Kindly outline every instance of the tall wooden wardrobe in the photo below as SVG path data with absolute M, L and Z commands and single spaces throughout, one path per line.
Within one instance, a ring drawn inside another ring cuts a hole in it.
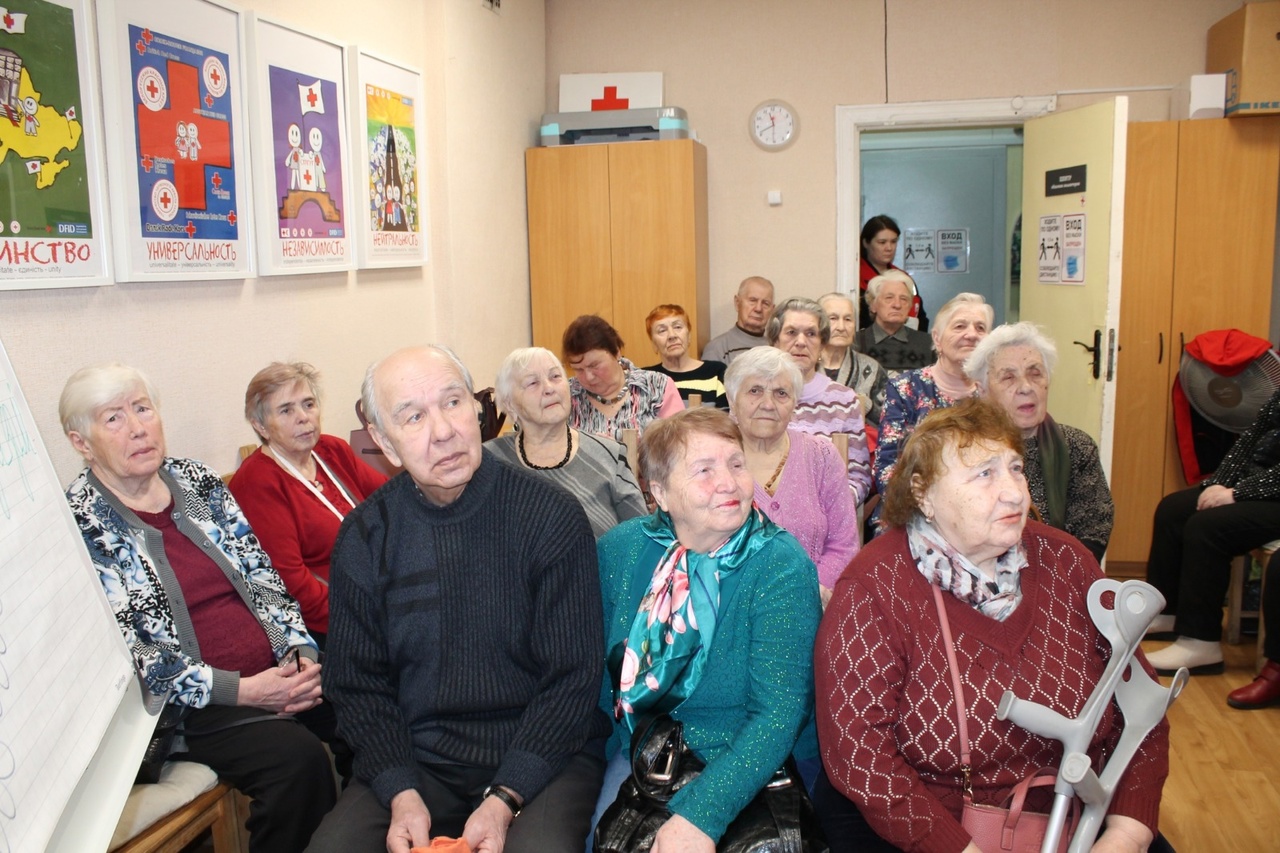
M 1116 415 L 1111 485 L 1116 507 L 1115 524 L 1107 556 L 1110 573 L 1143 576 L 1148 554 L 1154 509 L 1162 496 L 1187 486 L 1176 453 L 1170 394 L 1184 343 L 1207 330 L 1235 328 L 1265 339 L 1269 337 L 1276 244 L 1277 189 L 1280 184 L 1280 120 L 1280 116 L 1129 124 Z
M 625 343 L 624 354 L 641 367 L 658 361 L 645 330 L 645 316 L 661 303 L 678 303 L 690 314 L 696 355 L 709 338 L 709 268 L 707 248 L 706 148 L 694 140 L 667 140 L 532 148 L 526 154 L 532 324 L 533 342 L 560 355 L 562 334 L 570 321 L 583 314 L 598 313 L 618 330 Z

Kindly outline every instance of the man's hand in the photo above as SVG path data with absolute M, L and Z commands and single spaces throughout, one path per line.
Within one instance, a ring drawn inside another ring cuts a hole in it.
M 240 680 L 237 701 L 237 705 L 258 707 L 277 713 L 293 714 L 308 710 L 321 702 L 321 664 L 307 661 L 298 665 L 291 663 L 283 667 L 272 667 L 254 676 Z
M 715 842 L 689 821 L 678 815 L 673 815 L 661 827 L 656 834 L 649 853 L 715 853 Z
M 491 796 L 484 798 L 469 818 L 464 828 L 463 837 L 468 843 L 473 853 L 502 853 L 508 829 L 513 819 L 513 814 L 507 805 L 497 797 Z
M 431 824 L 431 816 L 425 804 L 415 789 L 408 789 L 396 795 L 391 801 L 391 817 L 386 840 L 387 853 L 410 853 L 411 848 L 418 846 L 426 847 L 429 843 L 429 832 Z
M 1197 500 L 1197 510 L 1203 510 L 1235 503 L 1234 490 L 1221 485 L 1211 485 L 1204 489 Z

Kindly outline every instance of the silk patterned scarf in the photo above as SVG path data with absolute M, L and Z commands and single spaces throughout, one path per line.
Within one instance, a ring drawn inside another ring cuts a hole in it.
M 998 558 L 994 582 L 987 578 L 975 565 L 956 550 L 925 517 L 916 514 L 907 525 L 908 544 L 920 572 L 931 585 L 937 585 L 985 615 L 1002 622 L 1019 606 L 1022 596 L 1019 572 L 1028 565 L 1025 550 L 1020 542 Z
M 700 681 L 714 633 L 720 602 L 720 582 L 764 547 L 781 530 L 753 505 L 744 524 L 721 546 L 708 554 L 691 551 L 679 543 L 669 514 L 657 509 L 642 525 L 643 534 L 665 548 L 637 610 L 627 638 L 610 650 L 609 665 L 615 686 L 615 717 L 634 731 L 635 720 L 650 712 L 663 713 L 672 711 L 694 691 Z

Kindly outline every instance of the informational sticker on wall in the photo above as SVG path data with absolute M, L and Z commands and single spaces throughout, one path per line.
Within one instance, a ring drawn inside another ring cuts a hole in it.
M 939 229 L 936 233 L 937 252 L 936 267 L 936 273 L 967 273 L 969 268 L 969 228 L 957 228 L 955 229 Z
M 1062 283 L 1062 243 L 1063 231 L 1061 215 L 1040 216 L 1039 227 L 1039 242 L 1037 258 L 1038 282 L 1052 284 Z
M 1063 242 L 1062 283 L 1083 284 L 1085 275 L 1085 213 L 1069 214 L 1062 217 Z
M 903 269 L 909 273 L 933 272 L 936 265 L 937 255 L 935 247 L 935 240 L 936 232 L 931 229 L 913 229 L 909 228 L 904 230 L 901 242 L 902 263 Z

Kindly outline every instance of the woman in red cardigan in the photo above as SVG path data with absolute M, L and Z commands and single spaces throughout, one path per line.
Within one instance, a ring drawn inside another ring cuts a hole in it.
M 928 414 L 908 441 L 887 489 L 883 518 L 891 529 L 865 546 L 839 580 L 820 627 L 814 655 L 817 721 L 826 781 L 820 779 L 813 795 L 833 851 L 890 849 L 936 853 L 978 853 L 978 849 L 961 823 L 963 796 L 956 700 L 933 587 L 939 587 L 954 643 L 969 730 L 972 797 L 977 804 L 1001 805 L 1015 785 L 1042 767 L 1058 767 L 1063 745 L 996 718 L 997 706 L 1006 690 L 1074 719 L 1105 670 L 1109 649 L 1087 612 L 1087 590 L 1102 574 L 1092 554 L 1068 534 L 1026 518 L 1031 504 L 1023 468 L 1021 435 L 1002 409 L 985 400 L 972 399 Z M 1145 738 L 1118 787 L 1093 853 L 1141 853 L 1155 841 L 1162 787 L 1168 771 L 1168 726 L 1164 720 Z M 1125 724 L 1114 701 L 1103 715 L 1089 752 L 1097 768 L 1116 744 Z M 1048 811 L 1050 794 L 1041 789 L 1026 799 L 1029 810 Z
M 358 459 L 345 440 L 321 433 L 319 374 L 310 364 L 274 362 L 254 375 L 245 394 L 245 416 L 259 437 L 262 446 L 246 459 L 228 485 L 288 590 L 299 602 L 306 625 L 323 650 L 328 628 L 329 559 L 340 524 L 347 513 L 386 481 L 386 477 Z

